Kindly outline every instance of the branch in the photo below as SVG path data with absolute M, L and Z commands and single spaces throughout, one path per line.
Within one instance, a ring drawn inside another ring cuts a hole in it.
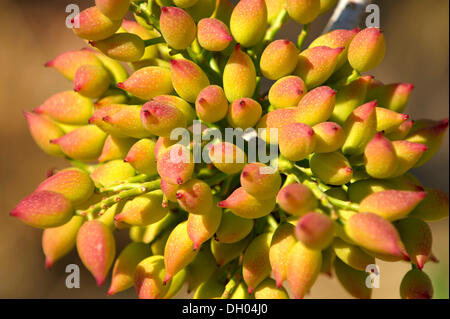
M 347 29 L 349 30 L 359 26 L 361 22 L 366 6 L 372 2 L 372 0 L 340 0 L 329 21 L 327 25 L 323 31 L 325 33 L 338 29 Z

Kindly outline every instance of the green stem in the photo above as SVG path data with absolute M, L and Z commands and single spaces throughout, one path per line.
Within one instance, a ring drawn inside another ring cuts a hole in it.
M 130 6 L 130 10 L 137 15 L 141 17 L 150 25 L 156 29 L 157 29 L 157 31 L 161 33 L 160 31 L 159 24 L 159 20 L 155 17 L 152 14 L 147 3 L 144 2 L 139 4 L 139 5 L 131 1 Z
M 70 160 L 71 165 L 85 171 L 89 173 L 91 173 L 95 170 L 96 166 L 97 165 L 92 165 L 86 164 L 80 161 L 76 160 Z
M 337 90 L 343 87 L 348 85 L 359 78 L 360 74 L 357 70 L 353 70 L 351 74 L 347 77 L 340 80 L 334 84 L 330 85 L 332 88 Z
M 277 221 L 275 219 L 272 215 L 268 215 L 267 219 L 267 223 L 268 223 L 272 231 L 275 231 L 277 229 L 278 225 Z
M 131 189 L 125 190 L 117 194 L 111 196 L 103 200 L 92 206 L 87 210 L 83 211 L 78 209 L 75 214 L 83 216 L 88 216 L 97 212 L 101 210 L 101 209 L 105 209 L 122 200 L 131 197 L 143 194 L 152 191 L 160 189 L 160 179 L 140 184 L 137 184 L 137 186 Z
M 304 24 L 302 30 L 300 33 L 297 40 L 297 47 L 301 52 L 304 43 L 309 33 L 310 25 L 311 24 Z
M 264 39 L 265 42 L 272 42 L 276 35 L 288 18 L 288 14 L 286 9 L 283 9 L 278 15 L 272 23 L 271 25 L 266 32 Z
M 226 285 L 225 288 L 225 289 L 221 297 L 221 299 L 229 299 L 235 290 L 237 286 L 239 283 L 239 281 L 236 276 L 233 276 Z
M 338 208 L 348 210 L 359 211 L 359 205 L 348 201 L 343 201 L 332 197 L 325 194 L 320 188 L 316 181 L 311 180 L 311 178 L 304 173 L 297 167 L 293 166 L 287 173 L 292 174 L 302 183 L 309 188 L 310 188 L 313 193 L 321 202 L 326 208 L 334 209 L 333 205 Z
M 164 43 L 165 41 L 163 37 L 155 37 L 157 38 L 147 39 L 149 40 L 144 40 L 144 43 L 146 47 L 149 46 L 160 43 Z

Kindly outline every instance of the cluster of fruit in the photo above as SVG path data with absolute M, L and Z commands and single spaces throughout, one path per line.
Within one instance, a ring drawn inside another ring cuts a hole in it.
M 25 116 L 32 136 L 40 148 L 48 154 L 68 158 L 74 167 L 55 172 L 41 183 L 33 193 L 20 202 L 10 214 L 31 226 L 44 229 L 42 243 L 48 267 L 76 247 L 82 262 L 101 286 L 112 267 L 111 295 L 134 286 L 140 298 L 171 298 L 186 284 L 196 298 L 290 298 L 304 298 L 320 273 L 334 274 L 348 293 L 359 298 L 370 298 L 372 289 L 366 284 L 367 270 L 378 259 L 389 261 L 409 261 L 413 268 L 404 277 L 400 290 L 402 298 L 431 298 L 433 291 L 430 279 L 422 270 L 426 262 L 433 261 L 431 232 L 427 222 L 447 218 L 449 211 L 447 194 L 424 186 L 408 171 L 427 162 L 439 149 L 449 121 L 418 120 L 414 122 L 404 113 L 413 85 L 405 83 L 384 84 L 372 76 L 360 74 L 376 67 L 385 56 L 384 34 L 376 28 L 331 31 L 316 38 L 306 49 L 302 49 L 311 22 L 336 4 L 337 0 L 241 0 L 235 7 L 227 0 L 95 0 L 96 5 L 81 12 L 73 32 L 89 44 L 90 48 L 63 53 L 45 65 L 57 70 L 73 84 L 73 90 L 57 93 Z M 191 128 L 193 120 L 201 120 L 203 133 L 211 130 L 260 128 L 259 138 L 279 148 L 276 171 L 260 161 L 249 162 L 246 151 L 232 143 L 217 139 L 207 141 L 211 163 L 194 163 L 189 156 L 195 144 L 183 145 L 169 138 L 174 128 Z M 273 40 L 289 17 L 304 26 L 296 44 L 288 40 Z M 116 256 L 114 231 L 128 229 L 132 242 Z M 274 82 L 266 94 L 260 88 L 261 78 Z M 188 160 L 174 162 L 174 154 L 188 154 Z M 129 10 L 133 12 L 135 21 L 124 19 Z M 129 76 L 123 62 L 134 71 Z M 278 129 L 277 137 L 268 133 Z

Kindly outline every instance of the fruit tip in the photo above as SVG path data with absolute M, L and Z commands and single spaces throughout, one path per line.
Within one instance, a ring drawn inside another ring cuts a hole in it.
M 253 294 L 254 290 L 254 288 L 249 286 L 248 288 L 248 292 L 249 294 Z
M 117 292 L 111 287 L 110 287 L 107 293 L 107 296 L 111 296 L 115 294 Z
M 120 89 L 125 89 L 125 86 L 124 82 L 120 82 L 116 84 L 116 87 Z
M 44 65 L 44 67 L 53 67 L 54 65 L 54 60 L 53 60 L 46 62 Z
M 177 184 L 179 185 L 183 184 L 183 179 L 180 177 L 179 176 L 176 180 Z
M 52 267 L 53 263 L 53 261 L 51 259 L 47 258 L 45 260 L 45 268 L 48 270 Z
M 171 280 L 172 276 L 173 275 L 167 274 L 166 274 L 164 279 L 163 281 L 163 285 L 165 285 Z
M 169 11 L 168 7 L 164 6 L 162 8 L 161 6 L 161 10 L 163 13 L 167 13 Z
M 98 287 L 102 286 L 105 280 L 105 278 L 103 277 L 99 277 L 95 278 L 96 280 L 97 286 L 100 286 Z

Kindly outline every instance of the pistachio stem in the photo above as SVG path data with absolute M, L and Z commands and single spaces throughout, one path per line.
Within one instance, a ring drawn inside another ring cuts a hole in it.
M 155 37 L 157 38 L 147 39 L 149 40 L 144 40 L 144 43 L 146 47 L 149 46 L 160 43 L 164 43 L 165 41 L 163 37 Z
M 136 187 L 123 191 L 119 193 L 106 198 L 103 200 L 92 206 L 88 210 L 82 211 L 84 210 L 77 210 L 75 213 L 76 215 L 87 216 L 89 217 L 90 214 L 94 214 L 102 209 L 105 209 L 122 200 L 130 197 L 140 195 L 152 191 L 160 189 L 160 179 L 140 184 L 136 184 Z
M 327 195 L 322 191 L 317 182 L 313 180 L 298 168 L 297 166 L 293 165 L 289 171 L 284 172 L 288 174 L 293 174 L 299 181 L 309 188 L 310 188 L 314 195 L 320 200 L 321 204 L 330 209 L 334 211 L 334 207 L 347 210 L 359 211 L 359 205 L 348 201 L 343 201 L 332 197 Z
M 221 299 L 229 299 L 236 288 L 239 282 L 239 281 L 236 276 L 233 276 L 226 285 L 225 288 L 225 289 L 221 297 Z
M 309 33 L 310 25 L 311 24 L 304 24 L 302 30 L 300 33 L 297 40 L 297 47 L 301 52 L 305 41 Z

